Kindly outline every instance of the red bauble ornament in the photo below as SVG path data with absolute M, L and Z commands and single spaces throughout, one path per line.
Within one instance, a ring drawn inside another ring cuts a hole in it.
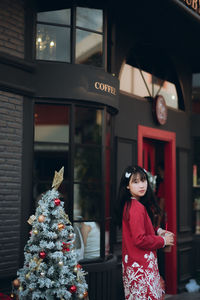
M 46 257 L 46 253 L 43 251 L 42 250 L 39 254 L 39 256 L 42 260 L 43 259 Z
M 60 205 L 61 201 L 60 199 L 56 198 L 54 201 L 55 205 L 58 206 Z
M 77 287 L 75 285 L 71 285 L 73 286 L 70 286 L 69 290 L 72 294 L 76 292 L 77 291 Z
M 62 249 L 63 253 L 65 251 L 69 252 L 70 250 L 70 244 L 68 243 L 64 243 L 63 241 L 63 251 Z
M 78 264 L 75 266 L 79 269 L 81 269 L 83 267 L 79 264 Z

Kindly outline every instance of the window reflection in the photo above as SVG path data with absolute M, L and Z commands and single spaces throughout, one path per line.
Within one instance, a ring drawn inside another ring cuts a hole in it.
M 108 219 L 105 224 L 105 254 L 106 256 L 109 255 L 110 251 L 110 222 Z
M 103 39 L 102 35 L 81 30 L 77 29 L 76 34 L 76 63 L 91 65 L 99 67 L 102 67 L 102 51 Z
M 88 29 L 92 29 L 90 30 L 102 32 L 103 30 L 103 11 L 99 9 L 93 9 L 89 8 L 77 7 L 77 26 L 82 27 Z
M 74 176 L 75 180 L 82 182 L 94 182 L 98 180 L 101 176 L 101 149 L 99 148 L 87 147 L 85 148 L 81 147 L 77 147 L 75 153 L 75 159 Z
M 151 96 L 154 97 L 158 93 L 163 96 L 166 102 L 167 106 L 178 109 L 178 97 L 175 84 L 165 80 L 160 79 L 150 73 L 144 71 L 126 64 L 125 64 L 123 68 L 121 73 L 120 84 L 120 89 L 123 91 L 143 97 L 147 97 Z
M 41 12 L 37 14 L 37 21 L 40 22 L 45 22 L 57 24 L 70 25 L 71 19 L 71 10 L 69 9 L 63 9 L 65 10 L 61 10 L 51 11 Z
M 82 222 L 81 225 L 81 232 L 83 240 L 84 246 L 84 259 L 91 259 L 98 258 L 100 255 L 100 227 L 98 223 L 93 221 L 94 222 Z
M 36 48 L 36 59 L 43 60 L 77 63 L 80 64 L 92 65 L 98 67 L 104 67 L 103 58 L 103 9 L 96 9 L 80 7 L 75 8 L 42 12 L 37 13 L 37 25 Z M 73 53 L 75 53 L 75 58 L 71 62 L 71 49 L 73 45 Z M 72 20 L 71 18 L 71 13 L 75 16 Z
M 85 249 L 84 244 L 83 237 L 81 231 L 81 223 L 76 222 L 75 221 L 73 225 L 74 229 L 74 232 L 76 236 L 75 239 L 75 245 L 77 256 L 77 260 L 79 261 L 83 259 L 84 259 L 84 247 Z
M 46 105 L 41 104 L 37 105 L 36 103 L 35 108 L 35 112 L 34 116 L 35 120 L 35 142 L 56 143 L 68 143 L 69 141 L 69 108 L 66 106 Z M 50 146 L 49 149 L 50 151 Z
M 77 223 L 79 222 L 74 222 L 74 231 L 76 235 L 75 243 L 75 247 L 77 251 L 77 257 L 78 261 L 82 260 L 83 259 L 88 259 L 86 260 L 94 259 L 100 257 L 100 228 L 99 223 L 95 222 L 83 222 Z
M 76 247 L 78 250 L 78 259 L 91 259 L 100 257 L 100 226 L 107 230 L 101 233 L 102 239 L 105 239 L 105 254 L 109 255 L 110 243 L 109 239 L 110 233 L 110 190 L 111 186 L 110 173 L 111 141 L 111 115 L 105 110 L 82 106 L 75 106 L 75 117 L 72 118 L 70 124 L 71 106 L 55 104 L 36 104 L 34 116 L 35 125 L 34 146 L 33 190 L 33 197 L 36 203 L 40 195 L 51 188 L 52 180 L 55 170 L 58 171 L 64 165 L 64 179 L 59 189 L 61 196 L 65 202 L 65 208 L 74 224 L 76 236 Z M 75 130 L 75 137 L 70 139 L 69 135 L 71 131 L 70 126 Z M 102 138 L 102 131 L 105 135 Z M 101 121 L 105 118 L 105 122 Z
M 34 150 L 34 186 L 33 190 L 34 198 L 36 201 L 38 196 L 42 193 L 51 188 L 52 179 L 54 175 L 55 170 L 59 170 L 63 165 L 65 169 L 65 179 L 69 179 L 69 144 L 68 146 L 69 138 L 69 108 L 66 106 L 60 106 L 50 105 L 36 104 L 34 118 L 35 116 L 35 127 Z M 61 191 L 66 199 L 68 191 L 66 182 L 63 182 Z
M 75 142 L 77 143 L 90 144 L 101 144 L 102 130 L 102 112 L 103 111 L 90 108 L 78 107 L 76 109 L 75 116 L 76 120 L 75 127 Z
M 75 182 L 74 187 L 74 220 L 92 220 L 90 219 L 96 220 L 100 218 L 100 207 L 102 199 L 102 189 L 100 185 L 101 184 L 76 184 Z
M 38 24 L 37 27 L 36 49 L 36 58 L 42 60 L 54 60 L 66 62 L 70 62 L 70 30 L 71 29 L 62 27 L 40 24 Z

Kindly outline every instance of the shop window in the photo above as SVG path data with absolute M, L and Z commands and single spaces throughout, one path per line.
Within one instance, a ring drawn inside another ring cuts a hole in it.
M 66 9 L 64 10 L 53 11 L 47 12 L 41 12 L 37 14 L 37 26 L 36 49 L 36 58 L 42 60 L 52 60 L 57 61 L 70 62 L 71 53 L 70 52 L 70 47 L 71 33 L 70 29 L 71 21 L 71 9 Z
M 94 65 L 98 67 L 102 67 L 103 49 L 103 17 L 102 10 L 93 9 L 77 7 L 76 31 L 76 63 L 81 63 L 89 65 Z
M 65 178 L 69 180 L 69 106 L 40 105 L 36 105 L 35 110 L 35 137 L 34 150 L 35 154 L 34 163 L 34 189 L 33 193 L 35 202 L 40 195 L 40 194 L 44 192 L 49 189 L 49 183 L 50 178 L 53 178 L 55 170 L 59 170 L 63 165 L 65 168 Z M 66 193 L 67 191 L 66 181 L 63 186 Z
M 121 72 L 120 81 L 120 90 L 125 92 L 139 96 L 144 98 L 149 97 L 154 97 L 159 94 L 163 96 L 166 102 L 167 106 L 178 110 L 178 96 L 175 84 L 166 80 L 162 80 L 162 79 L 157 77 L 150 73 L 144 71 L 140 69 L 127 64 L 125 64 Z
M 68 9 L 40 12 L 37 13 L 37 25 L 36 48 L 36 59 L 40 60 L 44 60 L 65 62 L 90 65 L 98 67 L 104 67 L 103 56 L 103 10 L 99 9 L 79 7 L 68 8 Z
M 110 175 L 111 131 L 111 115 L 103 108 L 100 109 L 88 107 L 71 105 L 35 104 L 35 118 L 34 159 L 33 190 L 34 200 L 36 205 L 40 195 L 51 187 L 52 180 L 55 171 L 64 166 L 64 179 L 62 184 L 59 189 L 62 198 L 65 202 L 65 208 L 70 217 L 73 222 L 77 238 L 76 243 L 79 253 L 79 259 L 97 259 L 109 255 L 110 249 L 110 199 L 112 182 Z

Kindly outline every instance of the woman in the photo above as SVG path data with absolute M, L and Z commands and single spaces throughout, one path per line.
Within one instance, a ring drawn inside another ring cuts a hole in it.
M 174 242 L 174 237 L 172 233 L 159 228 L 156 235 L 153 225 L 154 214 L 159 213 L 159 209 L 148 181 L 148 176 L 144 169 L 138 166 L 131 166 L 126 168 L 122 176 L 119 191 L 120 211 L 122 222 L 122 260 L 123 280 L 125 295 L 126 299 L 133 300 L 146 300 L 163 299 L 164 295 L 164 290 L 161 284 L 161 279 L 158 268 L 156 250 L 163 247 L 170 245 L 172 246 Z

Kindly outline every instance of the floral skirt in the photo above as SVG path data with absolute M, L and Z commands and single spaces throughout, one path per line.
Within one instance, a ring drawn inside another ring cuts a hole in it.
M 125 296 L 126 300 L 160 300 L 164 299 L 164 282 L 160 276 L 158 269 L 157 259 L 151 251 L 149 254 L 145 253 L 144 258 L 145 263 L 146 264 L 142 265 L 137 262 L 133 262 L 129 265 L 128 259 L 128 255 L 125 255 L 122 266 L 123 272 L 123 280 Z

